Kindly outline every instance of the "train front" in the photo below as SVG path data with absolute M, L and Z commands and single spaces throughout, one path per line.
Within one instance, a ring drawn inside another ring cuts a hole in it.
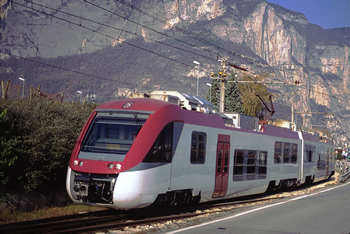
M 182 116 L 179 106 L 156 100 L 146 99 L 128 99 L 109 102 L 99 105 L 90 116 L 80 134 L 72 153 L 68 168 L 66 186 L 69 196 L 75 203 L 96 206 L 100 206 L 117 209 L 126 209 L 141 208 L 152 204 L 160 193 L 165 193 L 169 187 L 170 179 L 170 165 L 172 157 L 172 149 L 171 145 L 173 136 L 173 121 L 181 122 Z

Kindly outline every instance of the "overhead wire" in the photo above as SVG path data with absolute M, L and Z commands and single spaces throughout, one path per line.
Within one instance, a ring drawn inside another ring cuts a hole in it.
M 338 90 L 342 91 L 347 94 L 350 95 L 350 92 L 348 90 L 344 89 L 341 89 L 337 87 L 341 84 L 339 83 L 336 85 L 328 84 L 328 86 L 331 86 L 338 89 Z M 314 93 L 318 93 L 324 96 L 328 96 L 334 98 L 340 98 L 333 95 L 327 94 L 313 90 L 311 91 Z M 276 80 L 283 81 L 284 84 L 282 85 L 295 85 L 292 83 L 288 83 L 284 80 L 282 80 L 277 77 L 272 79 Z M 281 64 L 277 66 L 284 65 L 289 65 L 300 66 L 304 67 L 304 64 Z M 299 69 L 276 69 L 279 71 L 284 71 L 297 70 L 301 70 Z M 309 90 L 310 93 L 310 86 L 309 88 L 300 86 L 297 86 L 297 87 Z M 343 97 L 341 96 L 339 97 L 345 101 Z M 347 63 L 344 63 L 344 65 L 347 65 Z M 274 69 L 270 69 L 268 70 L 272 70 Z M 342 63 L 337 63 L 340 64 Z M 300 78 L 300 73 L 299 76 Z
M 318 91 L 314 90 L 310 90 L 310 87 L 304 87 L 301 85 L 295 85 L 291 83 L 286 83 L 283 85 L 287 85 L 291 86 L 291 85 L 295 88 L 299 89 L 303 89 L 313 93 L 321 94 L 323 96 L 327 96 L 333 98 L 338 98 L 340 97 L 336 97 L 336 96 L 325 93 Z M 344 98 L 343 100 L 345 101 Z M 346 91 L 345 89 L 344 91 Z M 342 98 L 341 96 L 340 98 Z
M 31 2 L 34 6 L 35 5 L 59 12 L 79 19 L 82 20 L 100 25 L 109 28 L 113 29 L 130 34 L 136 36 L 167 46 L 171 47 L 175 49 L 181 50 L 188 53 L 208 59 L 215 61 L 216 61 L 216 59 L 203 55 L 175 46 L 153 39 L 152 38 L 143 36 L 136 33 L 131 32 L 127 30 L 122 29 L 112 26 L 102 23 L 86 18 L 76 15 L 63 11 L 53 8 L 37 3 Z M 197 47 L 196 46 L 180 40 L 177 40 L 180 42 L 189 45 L 193 47 Z M 120 34 L 117 39 L 113 37 L 114 40 L 119 41 Z M 37 11 L 38 10 L 30 7 L 32 10 L 36 10 Z M 170 38 L 175 39 L 174 37 L 168 36 Z M 207 52 L 210 52 L 216 54 L 213 52 L 208 50 Z M 55 16 L 49 15 L 52 17 L 57 17 Z M 81 26 L 81 23 L 78 25 Z
M 212 43 L 200 38 L 195 35 L 177 27 L 169 24 L 169 23 L 158 18 L 138 8 L 133 5 L 126 2 L 122 0 L 117 0 L 117 1 L 134 9 L 150 17 L 159 22 L 163 23 L 172 28 L 173 28 L 178 31 L 190 36 L 195 39 L 200 41 L 201 42 L 205 43 L 229 53 L 242 58 L 250 62 L 254 61 L 253 60 L 247 57 L 233 52 L 220 47 Z M 164 45 L 190 53 L 191 53 L 198 56 L 205 57 L 208 59 L 213 60 L 212 58 L 205 56 L 180 48 L 149 38 L 141 37 Z M 123 17 L 112 12 L 97 5 L 85 0 L 85 2 L 86 2 L 99 8 L 107 11 L 113 14 L 123 18 Z M 335 96 L 327 94 L 313 90 L 312 92 L 331 97 L 336 98 Z M 145 26 L 135 22 L 133 22 L 144 27 L 168 37 L 168 35 L 157 32 L 157 31 Z M 328 63 L 330 64 L 321 64 L 324 65 L 335 66 L 343 63 L 332 64 Z M 114 28 L 115 29 L 120 30 L 120 32 L 131 33 L 126 30 Z M 184 44 L 184 42 L 173 37 L 170 37 L 171 38 L 178 41 Z M 302 87 L 298 86 L 298 88 L 302 88 L 310 90 L 310 89 L 306 87 Z M 185 44 L 195 47 L 197 47 L 193 45 L 188 44 L 190 43 L 185 43 Z M 93 21 L 84 18 L 80 18 L 86 20 L 93 22 Z M 127 44 L 134 46 L 130 43 L 123 42 Z M 110 26 L 99 24 L 103 26 L 110 27 Z M 204 50 L 208 52 L 213 53 L 212 51 Z M 283 64 L 282 66 L 288 66 L 287 64 Z M 164 57 L 166 57 L 159 54 L 155 53 L 156 54 Z M 99 33 L 103 36 L 105 34 Z M 128 20 L 132 22 L 130 19 L 125 19 Z M 292 65 L 298 65 L 296 64 L 289 64 Z M 135 34 L 135 35 L 140 36 L 140 35 Z M 99 22 L 95 22 L 93 23 L 97 23 Z M 145 50 L 149 52 L 151 51 Z M 87 27 L 82 27 L 85 28 Z
M 123 1 L 116 0 L 128 6 L 131 6 L 138 11 L 172 28 L 199 41 L 216 48 L 246 60 L 250 62 L 251 63 L 253 63 L 253 60 L 245 56 L 231 51 L 214 44 L 193 34 L 193 33 L 187 31 L 172 25 L 163 20 L 156 17 L 136 7 Z M 84 0 L 85 2 L 102 10 L 117 16 L 126 20 L 126 17 L 125 17 L 110 10 L 102 7 L 96 4 L 86 0 Z M 165 36 L 170 37 L 177 40 L 177 39 L 166 34 L 159 32 L 158 31 L 141 24 L 135 21 L 129 19 L 128 21 L 136 24 L 161 34 Z M 214 52 L 202 48 L 203 50 L 212 53 Z M 184 43 L 183 41 L 180 42 Z
M 334 85 L 329 83 L 326 85 L 331 86 L 337 89 L 338 90 L 339 90 L 349 95 L 350 95 L 349 91 L 345 89 L 342 89 L 338 87 L 340 84 L 339 82 L 337 85 Z M 332 95 L 327 95 L 333 98 L 337 98 L 336 96 Z M 319 93 L 321 92 L 313 91 L 315 90 L 311 91 L 315 93 Z M 309 89 L 307 88 L 305 88 L 305 89 Z M 302 86 L 297 86 L 300 87 Z M 309 88 L 310 89 L 310 86 Z
M 13 3 L 30 9 L 36 11 L 54 18 L 60 19 L 61 20 L 72 24 L 83 28 L 93 32 L 115 40 L 115 37 L 102 33 L 97 30 L 92 29 L 79 24 L 68 20 L 57 16 L 54 16 L 45 12 L 27 6 L 14 1 L 13 2 Z M 169 57 L 163 55 L 150 50 L 144 48 L 140 46 L 124 41 L 123 43 L 139 49 L 142 50 L 146 51 L 153 54 L 178 63 L 188 67 L 193 67 L 193 66 Z
M 68 71 L 87 76 L 93 77 L 98 79 L 102 79 L 122 83 L 129 85 L 135 85 L 133 84 L 116 80 L 85 73 L 70 69 L 64 68 L 50 64 L 48 64 L 34 60 L 33 60 L 19 56 L 11 55 L 12 56 L 27 60 L 41 64 L 64 70 Z M 104 36 L 109 37 L 115 40 L 115 38 L 106 34 L 97 31 L 87 27 L 83 27 L 80 20 L 80 24 L 75 23 L 71 21 L 55 16 L 49 14 L 27 6 L 14 2 L 14 3 L 31 9 L 47 15 L 78 26 L 83 28 L 94 32 Z M 59 12 L 91 22 L 98 24 L 102 26 L 109 27 L 127 33 L 131 33 L 128 30 L 120 29 L 104 24 L 79 16 L 65 12 L 59 10 Z M 123 42 L 123 43 L 146 51 L 162 57 L 184 65 L 192 67 L 192 66 L 185 64 L 181 62 L 154 52 L 135 45 L 127 42 Z M 214 60 L 212 58 L 205 56 L 180 48 L 155 40 L 141 36 L 142 37 L 149 40 L 180 50 L 197 55 L 202 57 L 206 57 L 207 59 Z M 312 92 L 321 94 L 322 95 L 331 97 L 336 98 L 335 96 L 327 94 L 313 90 Z M 31 2 L 33 4 L 48 8 L 54 10 L 58 11 L 58 10 L 39 4 Z M 266 88 L 269 88 L 265 85 L 262 85 Z M 298 88 L 304 88 L 299 86 L 298 86 Z M 290 64 L 293 65 L 298 65 L 296 64 Z M 139 36 L 141 35 L 133 34 Z M 212 53 L 212 51 L 207 51 Z M 333 63 L 329 65 L 334 65 Z M 307 89 L 306 87 L 303 89 Z M 287 64 L 282 64 L 285 65 Z M 291 69 L 286 69 L 289 70 Z
M 194 52 L 164 43 L 160 41 L 156 40 L 122 29 L 121 29 L 108 25 L 92 20 L 79 16 L 53 8 L 37 3 L 32 2 L 28 0 L 25 0 L 26 2 L 59 12 L 81 19 L 110 28 L 121 31 L 126 33 L 135 35 L 154 42 L 158 43 L 193 54 L 199 56 L 212 60 L 214 60 L 213 58 L 202 55 Z M 134 23 L 141 26 L 167 37 L 178 41 L 179 42 L 186 44 L 192 47 L 198 48 L 210 53 L 218 54 L 212 51 L 201 48 L 199 48 L 195 45 L 186 42 L 173 37 L 153 29 L 132 20 L 127 17 L 122 16 L 99 6 L 88 1 L 84 0 L 85 2 L 90 4 L 103 10 L 122 18 L 127 21 Z M 156 17 L 128 3 L 123 0 L 116 0 L 122 3 L 152 18 L 169 26 L 173 26 L 172 25 L 163 20 Z M 203 41 L 210 43 L 203 39 L 193 34 L 175 26 L 174 28 L 186 34 L 190 34 L 197 38 L 198 40 Z M 278 66 L 292 66 L 290 65 L 298 66 L 297 64 L 284 64 L 286 63 L 277 65 Z M 330 65 L 334 66 L 340 64 L 344 64 L 342 63 L 331 63 L 327 64 L 321 64 L 324 65 Z M 252 59 L 242 55 L 233 52 L 235 55 L 242 56 L 247 59 L 252 60 Z M 285 70 L 298 70 L 300 69 L 291 69 L 289 68 Z M 119 39 L 115 39 L 113 36 L 113 39 L 117 40 Z M 306 64 L 300 64 L 302 66 Z M 285 69 L 277 69 L 279 70 L 283 70 Z M 30 9 L 37 10 L 32 8 Z M 48 15 L 55 17 L 49 14 Z M 215 46 L 217 45 L 212 44 Z M 345 64 L 346 65 L 347 63 L 343 63 Z
M 66 68 L 52 64 L 50 64 L 42 62 L 32 59 L 20 56 L 7 53 L 0 51 L 0 53 L 8 56 L 17 58 L 28 61 L 43 65 L 48 66 L 62 70 L 71 72 L 82 75 L 92 77 L 98 79 L 106 80 L 121 83 L 127 85 L 134 85 L 134 84 L 126 82 L 113 79 L 109 78 L 107 78 L 91 74 L 86 73 L 71 69 Z
M 245 56 L 231 51 L 219 46 L 204 39 L 199 37 L 196 35 L 181 28 L 175 26 L 171 24 L 166 21 L 146 12 L 127 2 L 123 0 L 115 0 L 117 1 L 136 10 L 145 15 L 155 20 L 168 26 L 169 27 L 173 28 L 178 31 L 193 38 L 206 44 L 214 47 L 218 49 L 246 60 L 252 63 L 253 61 L 254 60 Z M 86 0 L 84 1 L 89 3 L 91 3 Z
M 275 83 L 277 85 L 290 86 L 291 86 L 298 89 L 304 89 L 310 91 L 310 88 L 305 87 L 297 85 L 295 85 L 292 83 L 287 83 L 284 79 L 284 81 L 280 79 L 277 78 L 276 81 L 281 83 Z M 331 97 L 332 98 L 337 99 L 341 98 L 344 102 L 345 100 L 342 96 L 338 97 L 337 97 L 333 95 L 328 94 L 330 93 L 325 93 L 314 90 L 311 91 L 311 92 L 319 94 L 323 96 Z M 263 86 L 267 89 L 271 89 L 263 82 L 262 83 L 258 83 Z M 255 80 L 252 77 L 248 76 L 246 77 L 252 80 Z M 244 83 L 240 85 L 250 85 L 248 84 L 244 84 Z M 348 91 L 344 90 L 342 91 L 346 92 Z M 275 84 L 273 83 L 271 83 L 271 84 Z
M 75 17 L 107 27 L 112 28 L 116 30 L 120 30 L 122 32 L 133 34 L 137 36 L 140 36 L 146 39 L 154 41 L 161 44 L 193 54 L 199 56 L 204 57 L 208 59 L 215 60 L 215 59 L 187 50 L 174 46 L 165 43 L 133 33 L 123 29 L 121 29 L 95 21 L 79 16 L 52 8 L 36 3 L 25 0 L 26 2 L 59 12 Z M 175 26 L 170 25 L 169 23 L 143 11 L 130 4 L 129 4 L 122 0 L 117 0 L 117 1 L 127 5 L 140 12 L 151 17 L 156 20 L 174 28 L 179 31 L 184 33 L 187 35 L 191 34 L 193 38 L 197 38 L 199 41 L 206 42 L 206 40 L 202 40 L 198 37 L 190 33 Z M 196 48 L 196 46 L 180 40 L 163 33 L 157 31 L 146 26 L 126 18 L 107 9 L 101 7 L 95 4 L 85 0 L 88 3 L 92 5 L 124 19 L 149 29 L 162 35 L 173 39 L 191 46 Z M 47 15 L 78 26 L 83 28 L 113 39 L 116 40 L 115 37 L 110 36 L 92 29 L 73 22 L 36 9 L 24 5 L 14 1 L 12 2 L 24 7 L 34 10 Z M 138 48 L 170 60 L 181 64 L 189 67 L 193 67 L 192 66 L 176 60 L 154 52 L 133 44 L 124 41 L 123 43 Z M 201 48 L 205 51 L 212 53 L 215 53 L 212 51 Z M 319 93 L 323 95 L 327 95 L 323 93 L 316 91 L 312 91 L 315 93 Z M 296 64 L 280 64 L 284 66 L 287 65 L 298 65 Z M 246 59 L 250 59 L 247 56 L 242 56 Z M 109 79 L 105 78 L 95 76 L 96 78 Z M 86 75 L 93 76 L 95 75 L 88 75 L 90 74 L 80 73 Z M 331 97 L 335 98 L 337 97 L 327 94 Z M 241 55 L 230 52 L 236 55 L 240 56 Z M 218 48 L 217 46 L 213 44 L 214 47 Z M 75 71 L 68 69 L 63 69 L 66 70 Z M 64 68 L 56 67 L 62 69 Z M 286 70 L 291 70 L 290 68 Z

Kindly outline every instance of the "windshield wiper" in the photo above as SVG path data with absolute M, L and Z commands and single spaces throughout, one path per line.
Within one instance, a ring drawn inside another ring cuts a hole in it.
M 142 125 L 139 119 L 137 114 L 134 114 L 134 117 L 137 124 L 138 128 L 136 135 L 137 136 L 142 127 Z

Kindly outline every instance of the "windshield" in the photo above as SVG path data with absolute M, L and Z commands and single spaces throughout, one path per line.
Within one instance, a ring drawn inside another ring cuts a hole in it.
M 101 160 L 103 156 L 105 160 L 117 159 L 113 156 L 107 156 L 104 154 L 118 154 L 124 156 L 129 150 L 133 142 L 149 115 L 150 114 L 122 113 L 98 113 L 89 129 L 88 133 L 85 137 L 81 149 L 81 154 L 77 157 L 82 158 L 97 159 Z

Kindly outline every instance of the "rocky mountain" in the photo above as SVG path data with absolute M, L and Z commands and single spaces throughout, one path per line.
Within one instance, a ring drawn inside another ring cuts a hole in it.
M 167 90 L 177 90 L 196 95 L 197 76 L 199 79 L 199 96 L 204 97 L 208 91 L 206 83 L 210 81 L 210 72 L 218 71 L 221 66 L 217 58 L 226 59 L 232 63 L 248 69 L 248 73 L 235 69 L 239 79 L 244 75 L 264 74 L 267 87 L 275 94 L 274 99 L 276 118 L 290 119 L 292 101 L 295 109 L 297 123 L 316 127 L 329 129 L 338 143 L 344 138 L 348 141 L 350 117 L 349 97 L 350 49 L 350 28 L 341 28 L 325 30 L 319 26 L 309 23 L 306 17 L 302 14 L 262 0 L 109 0 L 99 2 L 92 0 L 63 0 L 51 1 L 1 0 L 0 67 L 0 80 L 10 79 L 12 83 L 21 84 L 17 77 L 25 77 L 27 86 L 40 87 L 44 93 L 65 93 L 68 100 L 78 99 L 77 90 L 82 91 L 84 97 L 95 93 L 100 101 L 135 92 L 149 92 L 156 89 Z M 192 61 L 199 61 L 199 67 Z M 299 81 L 299 85 L 294 85 L 294 81 Z

